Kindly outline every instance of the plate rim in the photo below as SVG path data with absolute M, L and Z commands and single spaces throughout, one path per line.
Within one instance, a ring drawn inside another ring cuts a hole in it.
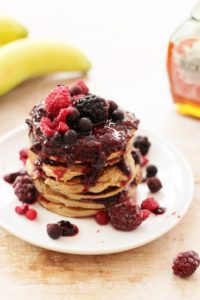
M 163 139 L 156 134 L 149 130 L 142 127 L 139 130 L 143 131 L 150 135 L 154 138 L 160 143 L 165 146 L 170 150 L 172 150 L 174 154 L 180 158 L 184 164 L 184 166 L 187 170 L 187 174 L 190 181 L 188 186 L 190 187 L 186 201 L 180 217 L 174 219 L 166 229 L 161 229 L 158 234 L 142 242 L 135 243 L 134 246 L 132 245 L 117 247 L 111 248 L 113 247 L 98 249 L 100 250 L 86 250 L 70 249 L 64 248 L 59 246 L 59 244 L 55 244 L 55 246 L 50 245 L 46 245 L 46 243 L 36 242 L 20 234 L 16 227 L 13 231 L 0 217 L 0 226 L 18 238 L 35 246 L 50 250 L 50 251 L 54 251 L 62 253 L 72 254 L 79 255 L 102 255 L 122 252 L 137 248 L 145 245 L 159 238 L 167 233 L 181 221 L 185 215 L 189 208 L 193 199 L 194 191 L 194 177 L 191 166 L 189 162 L 186 158 L 184 154 L 175 145 L 170 142 Z M 23 124 L 15 128 L 0 136 L 0 144 L 11 136 L 17 133 L 26 129 L 26 125 Z

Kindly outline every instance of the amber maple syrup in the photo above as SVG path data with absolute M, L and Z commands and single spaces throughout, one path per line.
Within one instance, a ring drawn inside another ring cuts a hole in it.
M 200 119 L 200 1 L 194 9 L 192 13 L 192 17 L 188 20 L 183 23 L 175 32 L 172 36 L 169 45 L 168 49 L 167 62 L 167 67 L 171 91 L 172 96 L 177 110 L 180 113 L 184 115 L 189 115 Z

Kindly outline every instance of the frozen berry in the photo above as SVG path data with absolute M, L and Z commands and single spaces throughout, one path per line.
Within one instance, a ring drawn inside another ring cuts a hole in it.
M 84 117 L 80 119 L 79 122 L 79 127 L 81 132 L 90 132 L 92 130 L 93 124 L 91 120 L 87 118 Z
M 57 129 L 57 131 L 61 132 L 65 132 L 69 130 L 69 129 L 68 125 L 64 122 L 59 122 L 59 123 L 56 129 Z
M 143 136 L 137 136 L 134 142 L 134 147 L 139 149 L 142 155 L 146 155 L 148 152 L 151 145 L 151 144 L 148 139 L 147 137 Z
M 15 180 L 18 176 L 26 175 L 27 173 L 26 171 L 22 170 L 20 171 L 11 173 L 4 175 L 3 179 L 8 183 L 11 184 L 13 184 Z
M 61 228 L 62 230 L 62 235 L 65 236 L 73 236 L 77 234 L 78 232 L 78 228 L 77 226 L 73 224 L 68 221 L 66 221 L 62 220 L 57 223 Z
M 141 210 L 139 206 L 137 205 L 133 205 L 131 202 L 127 201 L 112 207 L 108 210 L 109 218 L 110 216 L 110 221 L 113 227 L 119 230 L 126 231 L 130 231 L 138 227 L 142 222 L 143 215 Z
M 46 98 L 45 101 L 45 109 L 49 115 L 57 116 L 62 108 L 65 108 L 69 106 L 71 102 L 71 98 L 69 89 L 67 87 L 60 85 L 58 86 L 52 90 Z
M 28 218 L 30 220 L 35 220 L 37 217 L 37 213 L 35 209 L 28 209 L 25 214 L 26 218 Z
M 70 130 L 66 132 L 65 133 L 63 137 L 63 143 L 66 145 L 71 145 L 76 142 L 77 138 L 77 134 L 74 130 Z
M 77 95 L 82 94 L 82 88 L 80 86 L 76 85 L 70 88 L 70 95 L 73 96 Z
M 113 112 L 117 109 L 118 109 L 118 105 L 116 104 L 117 103 L 111 100 L 106 101 L 108 102 L 109 106 L 109 113 L 111 116 Z
M 79 80 L 78 80 L 75 85 L 76 86 L 80 88 L 81 90 L 81 94 L 85 94 L 85 95 L 89 93 L 89 89 L 84 82 L 85 81 Z
M 23 176 L 18 176 L 15 180 L 13 185 L 14 191 L 19 200 L 25 203 L 31 204 L 36 201 L 37 193 L 36 189 L 32 180 L 30 176 L 26 175 L 21 175 Z
M 62 228 L 57 224 L 48 224 L 47 227 L 47 232 L 50 238 L 51 237 L 53 239 L 57 239 L 62 236 Z
M 158 192 L 162 187 L 162 184 L 160 180 L 156 177 L 149 177 L 151 178 L 147 179 L 147 185 L 151 192 L 154 193 Z
M 148 178 L 149 177 L 153 177 L 157 174 L 158 170 L 156 166 L 152 165 L 148 165 L 150 166 L 147 166 L 146 171 L 146 177 Z
M 29 208 L 28 204 L 24 203 L 24 204 L 20 206 L 16 206 L 15 208 L 15 212 L 19 214 L 23 214 L 22 215 L 26 213 Z
M 123 120 L 124 118 L 124 112 L 122 110 L 118 109 L 114 110 L 112 114 L 112 118 L 114 121 Z
M 19 159 L 25 164 L 28 157 L 28 148 L 24 148 L 20 150 L 19 155 Z
M 55 133 L 52 138 L 51 140 L 53 144 L 58 145 L 62 143 L 62 134 L 58 132 L 55 132 Z
M 146 209 L 143 209 L 142 212 L 142 221 L 146 220 L 149 216 L 150 215 L 150 211 Z
M 197 252 L 190 250 L 192 251 L 181 252 L 174 258 L 173 263 L 172 269 L 174 274 L 179 276 L 181 277 L 185 277 L 189 276 L 194 273 L 199 266 L 200 264 L 200 259 L 198 253 L 195 253 Z
M 142 155 L 140 158 L 140 163 L 141 167 L 144 167 L 149 161 L 147 157 Z
M 152 197 L 149 197 L 147 198 L 142 202 L 141 207 L 143 210 L 150 210 L 148 211 L 154 212 L 159 206 L 158 202 Z
M 96 222 L 100 225 L 105 225 L 109 223 L 109 217 L 107 212 L 105 211 L 99 211 L 95 216 L 95 218 Z
M 152 212 L 156 215 L 160 215 L 165 213 L 166 209 L 167 208 L 159 207 L 157 208 Z
M 109 107 L 107 101 L 95 95 L 86 95 L 86 96 L 79 99 L 73 102 L 73 105 L 78 109 L 80 113 L 80 117 L 84 117 L 88 118 L 94 123 L 98 123 L 104 121 L 108 119 L 108 109 Z
M 69 112 L 67 116 L 67 124 L 70 125 L 74 125 L 78 120 L 80 116 L 80 112 L 75 107 L 71 107 L 67 109 L 69 109 Z
M 40 122 L 40 128 L 42 132 L 45 136 L 53 136 L 54 132 L 55 132 L 54 125 L 50 119 L 46 117 L 42 117 L 41 121 Z

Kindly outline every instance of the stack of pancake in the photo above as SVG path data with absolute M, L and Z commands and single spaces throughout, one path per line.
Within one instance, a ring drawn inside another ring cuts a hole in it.
M 42 161 L 40 155 L 36 154 L 29 150 L 29 156 L 27 162 L 27 170 L 29 174 L 33 179 L 36 187 L 39 193 L 38 200 L 42 206 L 51 211 L 64 216 L 73 217 L 86 217 L 94 215 L 100 210 L 106 209 L 129 198 L 134 201 L 136 188 L 141 180 L 141 172 L 139 163 L 133 159 L 132 152 L 133 148 L 132 147 L 134 136 L 134 129 L 131 132 L 132 135 L 128 141 L 125 151 L 117 151 L 110 154 L 106 161 L 104 168 L 101 171 L 95 183 L 86 187 L 83 180 L 87 164 L 77 161 L 74 163 L 67 166 L 55 157 L 51 156 L 50 155 L 49 160 Z M 38 171 L 38 162 L 41 162 L 39 167 L 40 171 Z

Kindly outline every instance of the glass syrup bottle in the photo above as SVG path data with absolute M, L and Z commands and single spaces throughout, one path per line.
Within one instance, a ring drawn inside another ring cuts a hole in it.
M 176 108 L 178 112 L 184 115 L 189 115 L 200 119 L 200 0 L 193 10 L 190 19 L 186 20 L 174 33 L 171 38 L 168 49 L 167 62 L 167 67 L 169 80 L 170 84 L 171 92 Z

